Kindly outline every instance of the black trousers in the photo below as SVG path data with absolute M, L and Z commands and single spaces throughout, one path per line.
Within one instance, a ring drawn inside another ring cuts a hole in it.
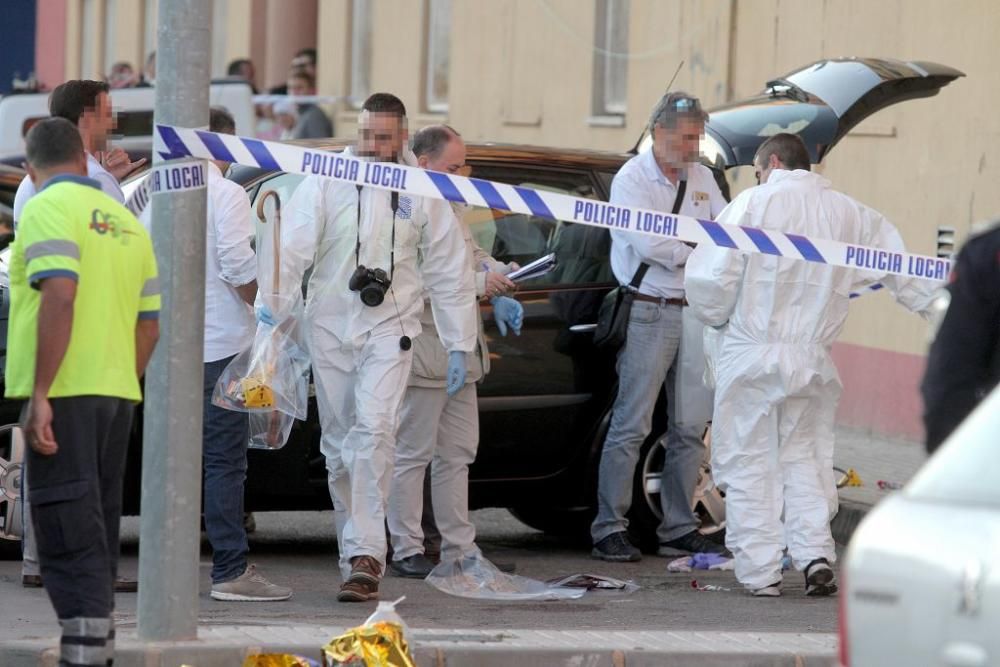
M 50 399 L 53 415 L 53 430 L 58 449 L 55 455 L 43 456 L 28 448 L 28 489 L 43 584 L 62 626 L 61 665 L 103 665 L 110 656 L 104 656 L 106 640 L 113 635 L 110 620 L 114 606 L 113 585 L 117 572 L 123 476 L 134 408 L 134 403 L 125 399 L 97 396 Z

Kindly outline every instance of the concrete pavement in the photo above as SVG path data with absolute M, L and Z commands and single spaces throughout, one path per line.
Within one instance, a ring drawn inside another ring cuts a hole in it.
M 498 560 L 516 560 L 520 574 L 539 579 L 578 572 L 590 572 L 634 580 L 642 588 L 631 596 L 591 594 L 575 601 L 516 603 L 466 600 L 450 597 L 420 581 L 387 578 L 383 585 L 383 599 L 408 596 L 399 612 L 411 627 L 418 665 L 649 665 L 669 663 L 680 665 L 830 665 L 836 653 L 836 600 L 804 598 L 800 573 L 787 573 L 784 598 L 759 601 L 742 592 L 728 572 L 666 573 L 666 560 L 648 556 L 641 563 L 609 564 L 589 559 L 587 545 L 543 535 L 522 525 L 501 509 L 474 512 L 482 546 Z M 116 664 L 171 667 L 238 665 L 249 650 L 293 650 L 315 657 L 319 647 L 343 628 L 358 625 L 375 605 L 344 605 L 333 602 L 337 581 L 333 573 L 335 544 L 329 513 L 276 513 L 257 515 L 259 531 L 251 537 L 252 558 L 274 582 L 291 585 L 297 593 L 289 603 L 218 603 L 207 598 L 209 555 L 203 550 L 199 640 L 162 646 L 142 645 L 135 640 L 136 595 L 118 595 L 119 650 Z M 910 478 L 924 458 L 922 447 L 912 443 L 874 438 L 860 432 L 839 431 L 837 465 L 856 468 L 865 485 L 842 491 L 842 510 L 834 525 L 838 539 L 845 542 L 857 521 L 887 493 L 876 488 L 877 479 L 902 482 Z M 19 562 L 0 562 L 0 604 L 6 621 L 0 625 L 0 666 L 53 664 L 58 629 L 45 593 L 19 586 Z M 124 572 L 135 574 L 138 522 L 134 517 L 124 520 Z M 732 589 L 704 593 L 691 588 L 691 579 Z
M 878 489 L 878 480 L 900 483 L 908 482 L 928 457 L 923 444 L 902 439 L 893 439 L 856 430 L 842 428 L 837 431 L 835 465 L 846 470 L 853 467 L 862 481 L 861 487 L 846 487 L 840 490 L 840 511 L 832 523 L 833 536 L 839 545 L 846 545 L 857 526 L 871 508 L 894 491 Z

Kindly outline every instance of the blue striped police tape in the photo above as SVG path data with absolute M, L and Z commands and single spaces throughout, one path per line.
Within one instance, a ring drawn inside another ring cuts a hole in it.
M 751 254 L 764 254 L 880 273 L 942 281 L 950 274 L 950 260 L 820 239 L 756 228 L 721 224 L 713 221 L 605 202 L 426 170 L 394 163 L 370 162 L 341 154 L 255 139 L 180 127 L 156 125 L 154 148 L 165 161 L 192 157 L 219 160 L 270 170 L 325 177 L 333 180 L 406 193 L 418 196 L 531 215 L 549 219 L 696 243 L 706 243 Z

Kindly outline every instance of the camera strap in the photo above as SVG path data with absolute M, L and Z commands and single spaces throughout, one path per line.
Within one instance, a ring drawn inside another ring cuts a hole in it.
M 390 268 L 389 277 L 391 281 L 394 274 L 395 227 L 398 208 L 398 203 L 399 193 L 396 191 L 392 191 L 390 197 L 390 204 L 393 216 L 391 235 L 390 262 Z M 357 217 L 357 232 L 355 254 L 356 264 L 356 268 L 360 265 L 359 261 L 361 245 L 360 236 L 361 214 L 362 199 L 361 197 L 363 189 L 361 185 L 357 185 L 358 198 Z

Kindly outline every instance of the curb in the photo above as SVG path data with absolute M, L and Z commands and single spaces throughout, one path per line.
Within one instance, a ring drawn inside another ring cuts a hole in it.
M 652 667 L 667 664 L 678 667 L 832 667 L 835 663 L 837 635 L 822 633 L 680 632 L 651 631 L 412 630 L 414 662 L 419 667 L 589 667 Z M 240 667 L 246 657 L 261 653 L 295 653 L 318 660 L 321 645 L 340 630 L 315 626 L 201 626 L 198 640 L 154 643 L 139 643 L 133 629 L 120 634 L 115 657 L 115 667 Z M 0 643 L 0 663 L 6 667 L 55 667 L 59 658 L 56 638 Z
M 838 545 L 847 546 L 857 527 L 871 509 L 871 506 L 865 504 L 841 500 L 838 512 L 831 523 L 831 529 L 834 540 Z

